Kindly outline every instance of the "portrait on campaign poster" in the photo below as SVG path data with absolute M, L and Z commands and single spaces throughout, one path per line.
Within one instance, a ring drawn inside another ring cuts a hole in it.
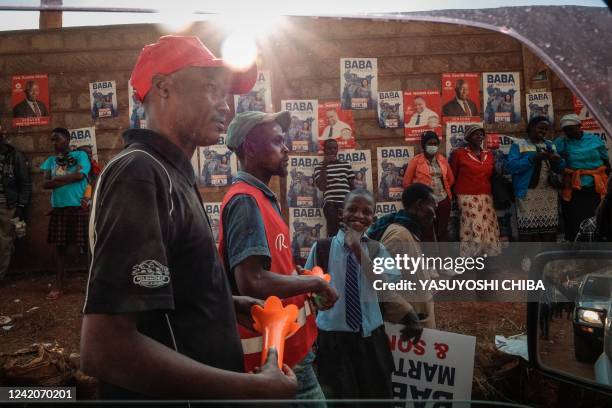
M 589 111 L 581 100 L 573 94 L 573 102 L 574 112 L 577 114 L 581 121 L 581 128 L 584 130 L 593 130 L 600 129 L 599 123 L 591 115 Z
M 235 155 L 229 150 L 225 144 L 225 134 L 221 134 L 218 144 L 204 147 L 199 147 L 199 166 L 198 177 L 200 186 L 207 187 L 219 187 L 231 185 L 234 177 L 237 172 L 237 160 Z
M 414 146 L 394 146 L 392 147 L 377 147 L 377 154 L 378 191 L 378 200 L 383 201 L 401 201 L 403 179 L 409 162 L 414 155 Z
M 285 143 L 291 152 L 317 152 L 318 148 L 318 100 L 281 100 L 281 110 L 288 111 L 291 113 L 291 122 L 289 128 L 285 134 Z
M 96 142 L 95 127 L 84 127 L 86 128 L 69 129 L 70 137 L 70 141 L 69 143 L 71 150 L 78 150 L 85 151 L 88 155 L 89 158 L 98 161 L 97 143 Z
M 480 87 L 480 74 L 476 73 L 443 73 L 441 78 L 442 82 L 442 116 L 450 120 L 455 117 L 467 117 L 476 120 L 480 117 L 481 111 L 479 91 Z
M 289 207 L 298 207 L 302 208 L 323 207 L 323 194 L 317 188 L 314 181 L 314 169 L 323 159 L 321 156 L 311 155 L 309 156 L 290 156 L 289 161 L 287 183 L 287 203 Z
M 329 139 L 333 139 L 337 141 L 340 150 L 345 149 L 353 149 L 356 145 L 354 131 L 354 125 L 353 114 L 351 110 L 342 110 L 340 102 L 327 102 L 318 104 L 318 115 L 319 153 L 323 152 L 323 142 Z
M 146 129 L 146 116 L 144 108 L 143 103 L 137 99 L 136 93 L 132 86 L 128 82 L 128 95 L 129 111 L 130 129 Z
M 353 184 L 355 189 L 360 188 L 366 189 L 373 192 L 373 180 L 371 160 L 371 154 L 370 150 L 347 150 L 338 152 L 338 160 L 348 162 L 351 166 L 354 175 Z
M 257 81 L 251 90 L 245 94 L 241 95 L 234 95 L 234 106 L 236 114 L 249 111 L 273 112 L 271 85 L 271 75 L 269 70 L 258 71 L 257 77 Z
M 547 118 L 550 123 L 554 123 L 554 113 L 552 97 L 552 92 L 542 89 L 532 90 L 526 93 L 527 122 L 535 117 L 542 116 Z
M 48 78 L 47 74 L 33 74 L 31 75 L 18 75 L 12 77 L 12 89 L 11 102 L 13 114 L 12 125 L 16 127 L 19 126 L 31 126 L 46 125 L 50 123 L 49 94 Z
M 291 238 L 291 247 L 295 263 L 302 266 L 305 264 L 313 244 L 320 239 L 327 238 L 326 222 L 322 208 L 289 208 L 289 223 Z
M 469 126 L 474 125 L 481 127 L 483 127 L 483 122 L 459 121 L 455 121 L 451 122 L 446 122 L 446 157 L 449 158 L 453 150 L 461 147 L 465 147 L 466 145 L 464 138 L 465 129 Z
M 115 117 L 118 115 L 117 110 L 117 94 L 115 81 L 101 81 L 97 82 L 89 83 L 90 95 L 91 114 L 93 119 Z
M 402 128 L 404 125 L 404 119 L 403 98 L 402 91 L 382 91 L 378 93 L 378 114 L 379 126 L 382 128 Z
M 404 96 L 405 126 L 404 133 L 406 142 L 420 143 L 421 135 L 426 131 L 434 131 L 438 136 L 442 136 L 442 131 L 440 118 L 441 102 L 440 92 L 437 90 L 417 90 L 415 91 L 404 91 Z
M 212 231 L 215 242 L 218 246 L 219 242 L 219 229 L 221 217 L 221 202 L 205 202 L 204 205 L 205 210 L 209 218 Z
M 485 102 L 484 121 L 487 124 L 516 124 L 521 122 L 520 72 L 485 72 L 483 75 L 483 97 Z
M 348 110 L 353 109 L 376 109 L 377 105 L 378 88 L 377 77 L 377 58 L 340 58 L 341 88 L 341 96 L 342 109 Z

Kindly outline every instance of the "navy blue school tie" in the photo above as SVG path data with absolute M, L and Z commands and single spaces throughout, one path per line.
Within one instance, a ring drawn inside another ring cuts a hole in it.
M 345 290 L 346 314 L 346 321 L 348 326 L 355 331 L 360 331 L 362 319 L 359 291 L 359 264 L 353 252 L 349 251 L 347 258 Z

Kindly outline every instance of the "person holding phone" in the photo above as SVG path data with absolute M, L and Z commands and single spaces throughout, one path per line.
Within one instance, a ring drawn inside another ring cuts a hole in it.
M 525 242 L 555 242 L 559 222 L 558 217 L 558 196 L 557 191 L 550 181 L 552 173 L 561 173 L 565 166 L 565 160 L 561 158 L 552 142 L 545 139 L 552 125 L 546 117 L 539 116 L 531 119 L 527 126 L 527 138 L 514 143 L 511 147 L 505 166 L 506 171 L 512 175 L 513 186 L 516 199 L 516 205 L 519 240 Z

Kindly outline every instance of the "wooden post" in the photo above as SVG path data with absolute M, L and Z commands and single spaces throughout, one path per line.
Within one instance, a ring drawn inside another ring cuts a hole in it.
M 62 11 L 41 11 L 39 19 L 39 29 L 58 28 L 62 28 Z M 41 0 L 41 6 L 62 6 L 62 0 Z

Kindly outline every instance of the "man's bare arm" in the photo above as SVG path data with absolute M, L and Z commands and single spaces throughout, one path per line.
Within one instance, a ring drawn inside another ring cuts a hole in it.
M 265 299 L 269 296 L 274 295 L 278 297 L 283 298 L 294 296 L 306 293 L 316 293 L 324 297 L 326 305 L 322 309 L 330 307 L 334 304 L 338 296 L 336 291 L 324 280 L 314 276 L 294 275 L 283 275 L 269 271 L 263 268 L 263 262 L 261 258 L 256 256 L 252 256 L 247 258 L 234 268 L 234 273 L 240 294 L 261 299 Z

